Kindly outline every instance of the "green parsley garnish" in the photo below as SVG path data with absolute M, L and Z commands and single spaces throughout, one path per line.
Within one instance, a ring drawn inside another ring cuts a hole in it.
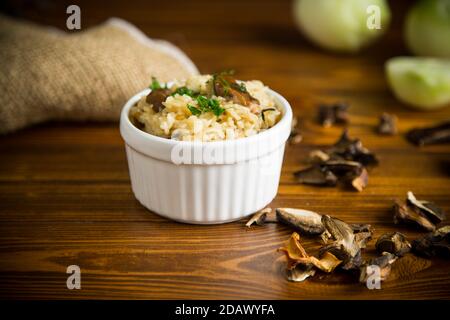
M 188 105 L 188 109 L 190 110 L 193 115 L 200 115 L 201 113 L 212 112 L 214 115 L 219 116 L 226 110 L 219 106 L 220 105 L 218 100 L 212 98 L 208 98 L 204 96 L 200 95 L 196 97 L 196 99 L 198 106 L 199 107 L 195 107 L 191 105 Z
M 176 89 L 172 94 L 173 95 L 177 94 L 182 95 L 186 95 L 192 97 L 194 97 L 198 94 L 193 91 L 194 90 L 189 89 L 186 87 L 180 87 Z
M 196 116 L 201 114 L 203 112 L 197 108 L 193 106 L 188 104 L 187 106 L 189 110 L 190 110 L 193 115 L 197 115 Z
M 239 83 L 235 82 L 237 83 L 232 84 L 232 87 L 239 91 L 243 93 L 247 93 L 247 90 L 245 84 L 243 82 Z
M 152 82 L 149 86 L 149 88 L 153 90 L 162 89 L 162 86 L 161 85 L 155 77 L 152 77 Z
M 213 74 L 212 81 L 217 84 L 221 85 L 223 92 L 224 96 L 228 96 L 230 94 L 230 90 L 233 89 L 238 91 L 242 93 L 248 93 L 247 89 L 244 83 L 243 82 L 239 82 L 232 77 L 236 71 L 232 70 L 227 70 L 219 73 Z M 216 91 L 215 86 L 214 89 Z

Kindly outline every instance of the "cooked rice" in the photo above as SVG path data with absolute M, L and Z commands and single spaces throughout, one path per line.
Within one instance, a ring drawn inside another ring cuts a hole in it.
M 234 103 L 228 99 L 214 95 L 210 75 L 191 76 L 188 80 L 176 81 L 171 89 L 175 89 L 184 86 L 196 92 L 219 101 L 221 107 L 226 110 L 220 116 L 216 116 L 213 112 L 205 112 L 199 115 L 193 115 L 187 105 L 198 107 L 196 99 L 186 95 L 176 94 L 167 98 L 162 104 L 166 107 L 158 112 L 154 111 L 151 104 L 147 104 L 145 95 L 140 99 L 137 104 L 130 109 L 130 120 L 143 130 L 151 134 L 171 139 L 185 141 L 207 141 L 230 140 L 254 135 L 275 125 L 281 117 L 281 113 L 277 107 L 272 96 L 267 93 L 267 88 L 259 81 L 247 81 L 243 82 L 251 96 L 257 99 L 259 103 L 252 102 L 249 106 L 242 105 Z M 263 116 L 261 110 L 274 109 L 265 111 Z

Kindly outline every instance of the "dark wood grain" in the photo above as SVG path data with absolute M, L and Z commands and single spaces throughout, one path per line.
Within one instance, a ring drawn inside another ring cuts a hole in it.
M 173 299 L 180 298 L 233 299 L 450 299 L 450 263 L 441 259 L 428 260 L 409 255 L 395 263 L 391 278 L 382 284 L 382 290 L 370 290 L 356 282 L 355 277 L 341 273 L 317 276 L 303 283 L 289 283 L 285 276 L 285 258 L 276 251 L 290 235 L 291 229 L 275 224 L 247 229 L 244 220 L 217 226 L 194 226 L 172 222 L 146 210 L 135 199 L 131 190 L 123 144 L 116 124 L 45 124 L 0 138 L 0 298 L 78 298 Z M 450 118 L 450 109 L 426 113 L 411 111 L 396 101 L 387 88 L 383 72 L 383 62 L 390 56 L 406 54 L 401 38 L 401 19 L 406 8 L 406 1 L 393 1 L 394 17 L 392 31 L 373 47 L 358 55 L 348 56 L 326 53 L 311 45 L 297 32 L 291 17 L 290 1 L 205 1 L 136 2 L 81 2 L 83 27 L 88 27 L 110 16 L 120 16 L 133 22 L 150 36 L 169 39 L 185 50 L 204 73 L 232 67 L 242 79 L 260 79 L 285 96 L 301 119 L 304 141 L 299 145 L 287 147 L 278 195 L 270 206 L 297 207 L 332 215 L 353 223 L 371 223 L 375 228 L 375 238 L 387 231 L 399 230 L 412 239 L 423 234 L 409 227 L 394 226 L 390 209 L 394 199 L 403 198 L 408 190 L 413 190 L 418 197 L 434 201 L 450 213 L 450 146 L 413 147 L 404 140 L 403 134 L 412 127 L 430 124 Z M 359 138 L 380 157 L 380 166 L 370 171 L 370 185 L 361 194 L 338 188 L 318 188 L 296 184 L 291 173 L 305 165 L 304 158 L 311 149 L 335 142 L 343 127 L 323 128 L 314 123 L 315 107 L 320 102 L 337 100 L 351 103 L 350 134 Z M 10 12 L 36 21 L 64 27 L 66 14 L 64 2 L 14 1 L 2 5 Z M 377 118 L 384 110 L 399 116 L 400 135 L 382 138 L 374 133 Z M 66 267 L 72 264 L 80 265 L 82 273 L 82 289 L 70 291 L 66 287 Z M 317 238 L 304 238 L 306 250 L 315 253 L 319 246 Z M 368 257 L 374 255 L 373 240 L 365 252 Z

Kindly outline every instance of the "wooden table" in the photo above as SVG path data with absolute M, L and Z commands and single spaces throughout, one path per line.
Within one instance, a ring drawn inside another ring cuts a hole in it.
M 285 275 L 285 258 L 276 251 L 291 234 L 291 229 L 275 224 L 247 229 L 246 219 L 225 225 L 199 226 L 174 223 L 146 210 L 135 199 L 131 191 L 123 143 L 116 124 L 46 124 L 0 137 L 0 298 L 58 298 L 191 299 L 408 299 L 450 298 L 450 264 L 442 259 L 427 260 L 408 255 L 395 263 L 391 278 L 382 284 L 382 290 L 369 290 L 353 277 L 342 273 L 316 277 L 302 283 L 287 282 Z M 144 1 L 122 5 L 114 3 L 81 3 L 83 28 L 114 15 L 128 19 L 151 36 L 165 38 L 176 43 L 191 56 L 202 72 L 211 72 L 226 68 L 235 68 L 242 79 L 260 79 L 287 98 L 302 121 L 303 143 L 287 147 L 278 195 L 269 206 L 303 208 L 338 217 L 352 223 L 371 223 L 375 229 L 375 238 L 387 231 L 399 230 L 412 239 L 423 234 L 411 228 L 393 225 L 391 209 L 394 199 L 403 198 L 408 190 L 414 191 L 418 197 L 435 202 L 450 213 L 449 145 L 418 148 L 406 143 L 402 133 L 413 127 L 432 124 L 450 117 L 450 109 L 427 113 L 410 111 L 393 98 L 384 80 L 383 63 L 388 57 L 405 54 L 400 27 L 405 3 L 396 1 L 394 8 L 394 22 L 391 32 L 380 42 L 359 55 L 349 56 L 326 53 L 309 44 L 295 29 L 290 10 L 290 1 L 204 1 L 181 1 L 153 4 Z M 320 188 L 295 184 L 292 173 L 303 166 L 308 151 L 335 142 L 343 127 L 322 128 L 314 122 L 315 108 L 319 102 L 347 101 L 351 104 L 349 129 L 352 136 L 361 138 L 364 144 L 378 155 L 381 165 L 370 171 L 370 185 L 361 193 L 335 188 Z M 46 1 L 46 6 L 36 3 L 17 10 L 22 16 L 61 27 L 65 24 L 65 5 Z M 377 118 L 384 110 L 399 116 L 400 136 L 381 137 L 373 133 Z M 82 290 L 66 289 L 66 267 L 72 264 L 80 265 Z M 304 246 L 314 254 L 321 243 L 316 238 L 304 238 Z M 366 257 L 374 254 L 374 240 L 365 252 Z

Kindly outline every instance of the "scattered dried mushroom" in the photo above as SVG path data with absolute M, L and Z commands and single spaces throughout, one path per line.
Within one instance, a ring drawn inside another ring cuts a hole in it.
M 382 254 L 383 252 L 387 252 L 395 255 L 401 257 L 410 251 L 411 245 L 406 239 L 404 235 L 398 232 L 392 233 L 386 233 L 379 237 L 376 243 L 376 249 L 378 253 Z
M 329 104 L 331 105 L 324 104 L 320 105 L 318 109 L 318 120 L 321 125 L 325 127 L 329 127 L 335 124 L 344 124 L 348 122 L 348 115 L 347 111 L 349 105 L 342 103 Z
M 367 263 L 360 267 L 360 277 L 359 279 L 360 283 L 367 283 L 368 277 L 372 274 L 372 270 L 373 266 L 378 266 L 380 269 L 380 280 L 385 281 L 388 277 L 391 271 L 391 266 L 398 258 L 398 257 L 388 252 L 383 252 L 380 256 L 372 259 Z
M 329 273 L 333 271 L 341 262 L 338 258 L 331 253 L 327 252 L 321 255 L 320 259 L 308 255 L 300 242 L 300 237 L 298 233 L 294 232 L 288 241 L 287 246 L 278 250 L 285 253 L 288 261 L 288 279 L 295 281 L 302 281 L 310 276 L 314 275 L 315 271 L 314 268 L 318 269 L 324 272 Z
M 450 143 L 450 121 L 445 122 L 434 126 L 423 128 L 418 128 L 410 130 L 407 134 L 406 137 L 410 142 L 416 145 L 420 146 L 431 145 L 429 144 Z
M 276 214 L 278 221 L 285 224 L 302 233 L 303 234 L 314 235 L 318 235 L 324 232 L 324 228 L 321 221 L 321 215 L 317 213 L 311 211 L 299 209 L 287 208 L 276 208 Z
M 318 251 L 318 257 L 308 255 L 300 242 L 300 236 L 296 231 L 291 235 L 286 246 L 278 250 L 284 252 L 287 258 L 287 277 L 289 281 L 301 282 L 314 275 L 317 270 L 328 273 L 332 272 L 337 268 L 346 271 L 359 270 L 359 282 L 365 283 L 373 272 L 373 266 L 379 266 L 381 274 L 381 282 L 389 276 L 392 264 L 400 258 L 411 251 L 421 256 L 430 257 L 438 256 L 450 258 L 450 225 L 441 228 L 413 241 L 412 246 L 407 240 L 405 236 L 399 232 L 385 233 L 378 238 L 375 245 L 376 251 L 381 255 L 365 262 L 362 256 L 362 249 L 366 248 L 368 242 L 372 239 L 373 233 L 371 225 L 367 224 L 349 224 L 339 219 L 307 210 L 290 208 L 275 208 L 275 215 L 271 208 L 266 208 L 253 215 L 246 225 L 249 227 L 253 224 L 262 225 L 268 222 L 275 222 L 284 224 L 305 235 L 312 236 L 319 235 L 324 244 Z M 412 213 L 431 223 L 428 219 L 438 222 L 444 219 L 444 213 L 432 203 L 416 199 L 412 192 L 408 192 L 407 199 L 404 204 L 397 202 L 397 206 L 406 207 L 399 211 L 406 211 L 408 215 Z M 408 218 L 417 223 L 418 219 Z
M 382 135 L 395 135 L 397 132 L 397 116 L 386 113 L 384 113 L 380 116 L 379 121 L 379 123 L 377 128 L 377 132 Z
M 362 264 L 361 249 L 366 246 L 366 242 L 371 238 L 371 233 L 366 235 L 356 237 L 356 235 L 350 225 L 341 220 L 326 215 L 322 215 L 322 223 L 325 229 L 325 235 L 321 238 L 327 243 L 319 251 L 322 255 L 326 252 L 331 253 L 343 262 L 342 269 L 347 270 L 358 268 Z
M 450 258 L 450 225 L 447 225 L 436 230 L 426 235 L 421 238 L 414 240 L 412 244 L 413 252 L 419 255 L 426 257 L 436 257 Z
M 407 194 L 407 199 L 403 202 L 397 200 L 394 205 L 394 221 L 396 224 L 400 223 L 404 223 L 416 225 L 428 231 L 434 231 L 436 227 L 435 225 L 440 222 L 445 218 L 444 212 L 433 203 L 431 202 L 416 199 L 413 193 L 410 190 Z
M 249 228 L 253 224 L 262 225 L 268 222 L 277 222 L 282 223 L 305 235 L 319 235 L 325 244 L 319 250 L 319 257 L 309 256 L 300 242 L 300 235 L 294 231 L 286 246 L 278 250 L 285 253 L 288 262 L 287 273 L 288 280 L 300 282 L 312 276 L 319 270 L 328 273 L 333 272 L 338 266 L 344 270 L 359 270 L 359 281 L 365 284 L 372 273 L 372 266 L 379 266 L 381 273 L 381 281 L 386 280 L 390 273 L 392 264 L 410 251 L 427 258 L 436 256 L 450 258 L 450 225 L 436 229 L 436 225 L 445 219 L 444 212 L 433 203 L 417 199 L 412 192 L 408 192 L 406 201 L 396 201 L 394 205 L 394 223 L 404 222 L 417 225 L 431 232 L 409 244 L 404 235 L 398 232 L 386 233 L 379 237 L 375 245 L 376 250 L 380 255 L 368 261 L 363 261 L 361 252 L 372 238 L 373 232 L 369 224 L 348 224 L 341 220 L 329 216 L 306 210 L 290 208 L 276 208 L 276 216 L 269 207 L 264 209 L 254 215 L 246 224 Z M 378 161 L 374 154 L 364 147 L 359 139 L 350 139 L 345 129 L 338 141 L 327 150 L 313 150 L 308 157 L 313 166 L 293 173 L 299 183 L 326 186 L 335 186 L 340 182 L 351 186 L 360 192 L 367 186 L 368 180 L 367 166 L 377 165 Z M 409 141 L 419 146 L 431 144 L 450 142 L 450 120 L 437 126 L 410 130 L 406 136 Z M 328 105 L 320 105 L 318 109 L 318 119 L 321 125 L 325 127 L 348 122 L 348 105 L 340 103 Z M 382 135 L 393 135 L 397 133 L 397 116 L 384 113 L 379 118 L 377 132 Z M 289 142 L 296 145 L 303 140 L 298 128 L 298 119 L 294 117 Z
M 250 220 L 246 223 L 246 226 L 249 227 L 253 224 L 255 223 L 258 225 L 263 225 L 268 222 L 277 222 L 277 219 L 271 208 L 265 208 L 254 214 Z
M 310 153 L 310 161 L 314 164 L 305 169 L 294 172 L 294 175 L 299 183 L 305 184 L 325 186 L 335 186 L 340 182 L 358 191 L 362 191 L 368 184 L 368 174 L 366 166 L 375 165 L 379 162 L 369 150 L 364 147 L 359 139 L 350 139 L 346 130 L 345 130 L 337 142 L 332 146 L 326 150 L 315 150 Z

